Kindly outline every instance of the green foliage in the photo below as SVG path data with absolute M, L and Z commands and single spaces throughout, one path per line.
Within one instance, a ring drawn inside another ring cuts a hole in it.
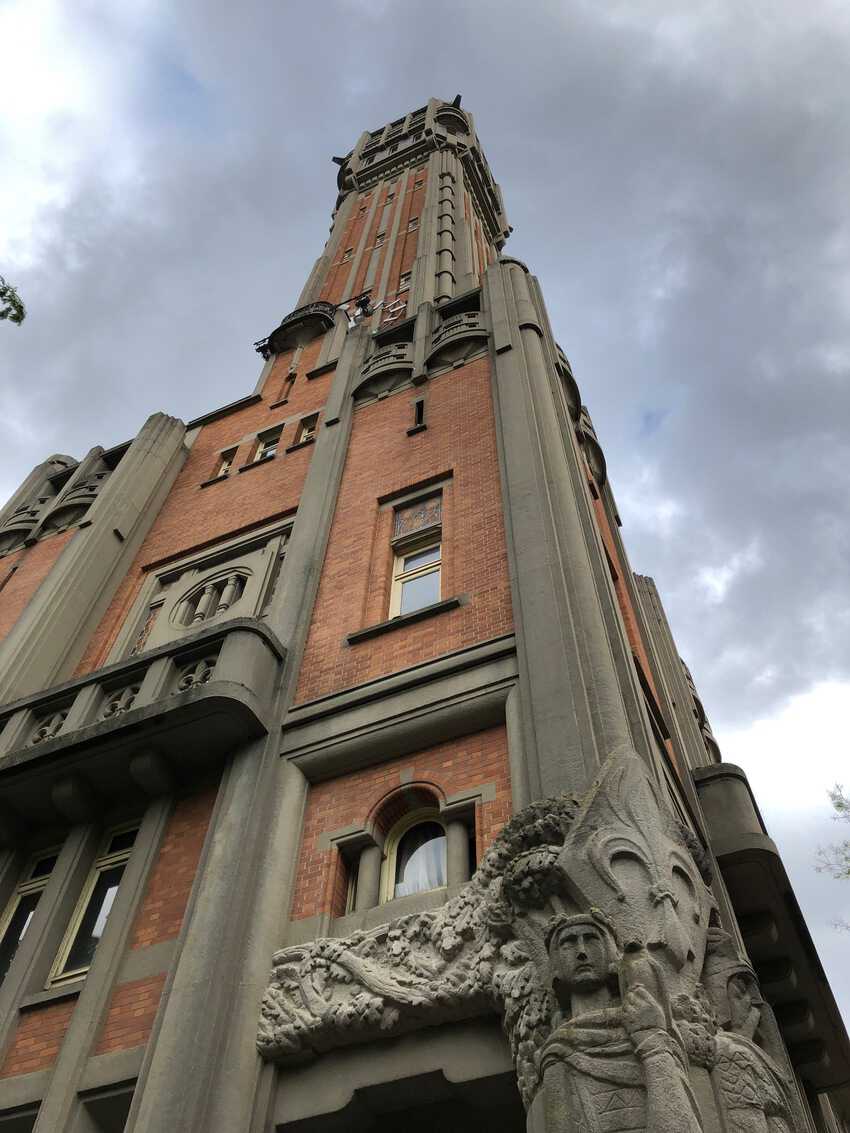
M 816 867 L 819 872 L 825 872 L 840 880 L 850 880 L 850 838 L 845 838 L 818 850 Z M 836 821 L 850 823 L 850 798 L 841 785 L 837 784 L 828 793 L 835 812 L 832 817 Z M 850 921 L 839 919 L 834 922 L 835 926 L 850 932 Z
M 7 283 L 4 277 L 0 276 L 0 321 L 7 320 L 19 325 L 23 322 L 26 316 L 25 306 L 14 286 Z

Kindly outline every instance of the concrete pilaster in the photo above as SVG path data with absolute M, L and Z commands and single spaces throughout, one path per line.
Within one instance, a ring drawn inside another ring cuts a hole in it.
M 520 669 L 520 727 L 532 798 L 585 789 L 604 758 L 615 749 L 634 743 L 598 595 L 590 556 L 600 551 L 586 536 L 570 466 L 576 455 L 564 443 L 556 414 L 542 329 L 525 270 L 519 264 L 499 262 L 486 272 L 486 300 L 493 328 L 494 362 L 494 399 L 500 455 L 504 513 L 510 561 Z

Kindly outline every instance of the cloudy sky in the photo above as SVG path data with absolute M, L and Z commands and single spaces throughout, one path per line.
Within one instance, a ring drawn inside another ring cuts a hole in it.
M 841 832 L 830 822 L 826 788 L 850 777 L 845 731 L 850 680 L 850 388 L 850 103 L 847 80 L 850 10 L 846 2 L 775 0 L 569 0 L 537 3 L 359 0 L 222 3 L 154 0 L 0 0 L 0 272 L 18 284 L 30 312 L 22 328 L 0 323 L 0 495 L 6 497 L 35 462 L 54 450 L 80 456 L 92 445 L 122 442 L 157 408 L 187 418 L 251 392 L 260 366 L 251 346 L 289 311 L 326 235 L 336 187 L 330 155 L 350 149 L 358 135 L 437 97 L 464 94 L 516 228 L 507 250 L 527 261 L 542 282 L 557 336 L 569 357 L 603 443 L 635 570 L 655 576 L 726 757 L 748 769 L 846 1014 L 850 1017 L 850 974 L 840 962 L 849 942 L 829 922 L 850 912 L 850 886 L 814 873 L 815 848 Z

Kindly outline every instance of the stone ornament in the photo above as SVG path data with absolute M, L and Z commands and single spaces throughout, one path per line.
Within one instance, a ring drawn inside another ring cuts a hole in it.
M 641 759 L 630 750 L 612 754 L 583 799 L 563 797 L 531 804 L 505 826 L 460 894 L 438 909 L 403 917 L 377 929 L 282 949 L 274 957 L 272 979 L 262 1002 L 258 1046 L 266 1059 L 295 1062 L 336 1047 L 496 1011 L 502 1015 L 524 1104 L 541 1114 L 546 1133 L 614 1133 L 646 1129 L 661 1133 L 683 1133 L 717 1127 L 717 1118 L 705 1125 L 694 1091 L 695 1074 L 709 1075 L 729 1131 L 778 1133 L 802 1127 L 792 1120 L 794 1090 L 787 1076 L 757 1042 L 760 999 L 754 977 L 719 930 L 709 874 L 695 838 L 674 819 Z

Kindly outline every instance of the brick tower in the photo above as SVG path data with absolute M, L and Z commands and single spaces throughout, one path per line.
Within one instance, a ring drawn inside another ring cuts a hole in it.
M 256 347 L 265 361 L 254 393 L 187 423 L 156 413 L 130 442 L 83 457 L 52 456 L 34 470 L 0 514 L 0 1132 L 320 1133 L 388 1129 L 773 1133 L 848 1130 L 849 1042 L 781 863 L 741 770 L 723 763 L 689 673 L 680 660 L 653 581 L 630 570 L 602 450 L 529 268 L 501 251 L 511 229 L 470 115 L 457 100 L 428 104 L 362 137 L 339 165 L 332 231 L 293 311 Z

